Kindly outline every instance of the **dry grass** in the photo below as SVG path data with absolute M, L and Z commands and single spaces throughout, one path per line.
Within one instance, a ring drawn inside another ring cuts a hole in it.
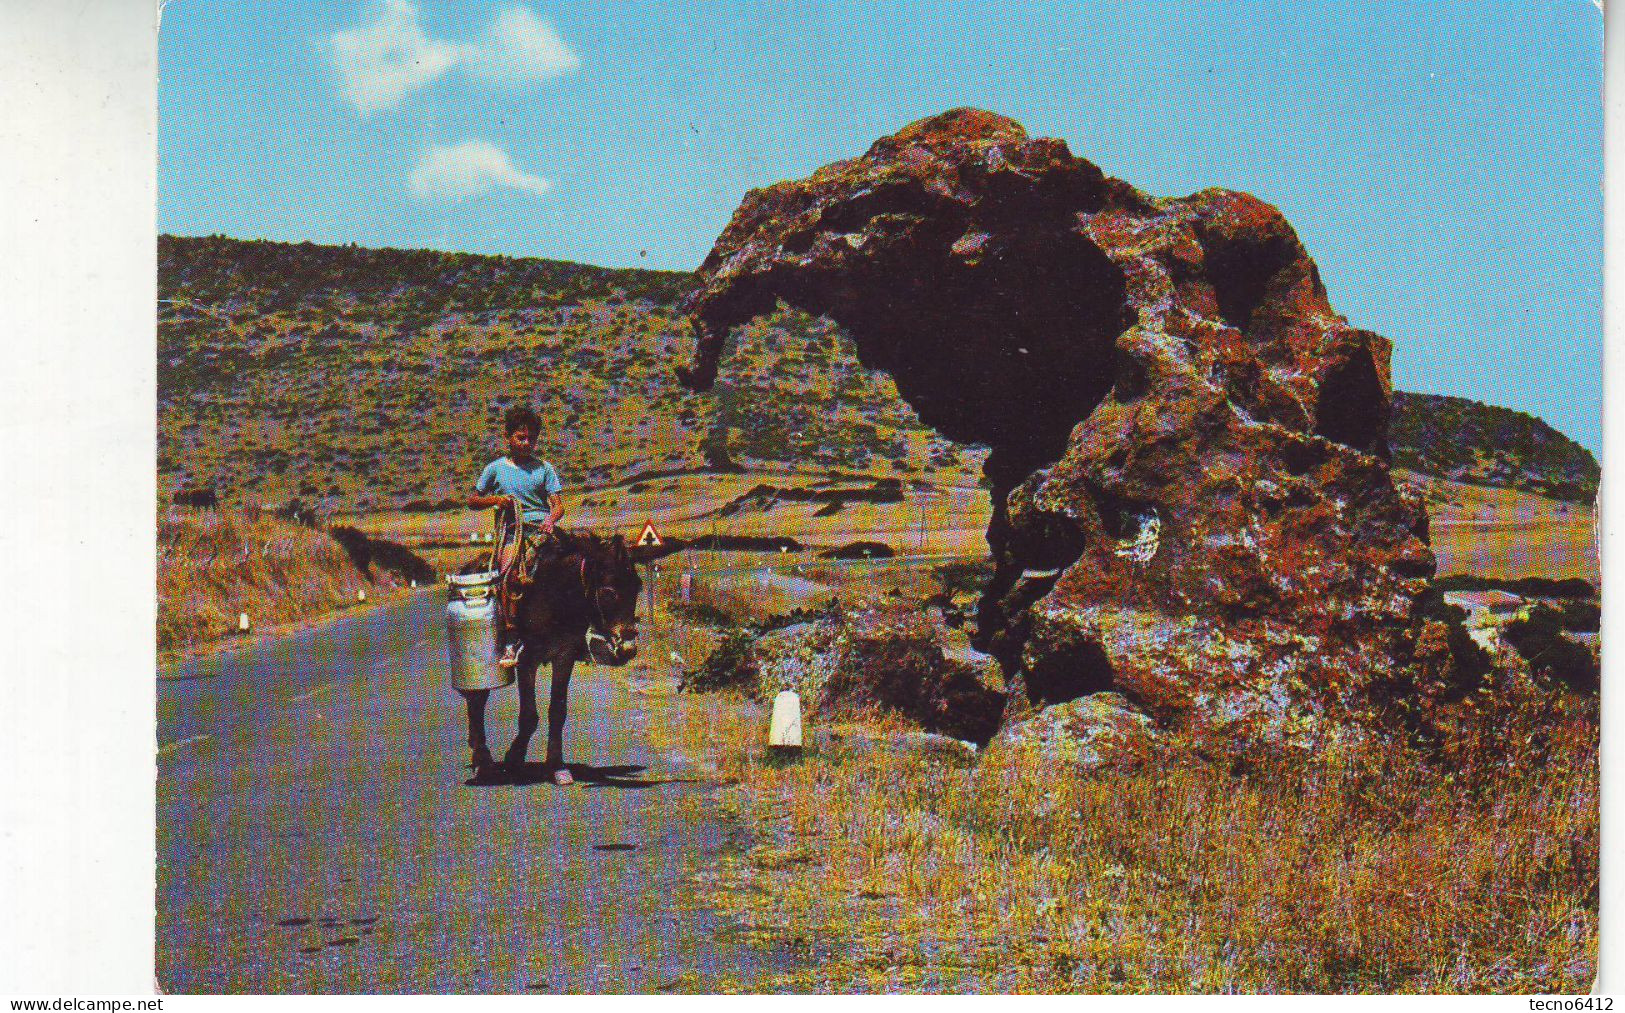
M 267 629 L 315 617 L 354 602 L 357 590 L 393 587 L 393 577 L 383 573 L 376 582 L 359 572 L 340 546 L 324 533 L 268 516 L 251 517 L 229 511 L 176 509 L 160 518 L 157 536 L 158 645 L 161 661 L 218 641 L 235 631 L 239 612 L 247 612 L 256 628 Z
M 696 750 L 708 747 L 719 777 L 734 783 L 725 801 L 753 832 L 754 850 L 701 876 L 713 905 L 782 944 L 818 946 L 816 969 L 777 984 L 791 990 L 1263 992 L 1570 992 L 1586 990 L 1595 974 L 1598 848 L 1598 770 L 1594 719 L 1548 700 L 1524 713 L 1486 717 L 1498 745 L 1468 746 L 1447 771 L 1396 748 L 1278 763 L 1241 777 L 1207 765 L 1181 765 L 1082 779 L 1062 773 L 1035 756 L 989 757 L 973 768 L 888 752 L 814 752 L 786 764 L 764 754 L 761 712 L 714 696 L 691 701 L 664 733 Z

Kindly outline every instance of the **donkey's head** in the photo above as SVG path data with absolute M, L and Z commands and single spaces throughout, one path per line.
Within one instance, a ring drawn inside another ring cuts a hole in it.
M 598 664 L 623 665 L 635 658 L 637 647 L 637 607 L 642 582 L 631 554 L 622 536 L 606 540 L 594 538 L 584 545 L 581 577 L 587 601 L 589 624 L 587 643 L 592 660 Z
M 595 540 L 584 556 L 583 580 L 588 596 L 590 624 L 587 639 L 592 659 L 599 664 L 621 665 L 633 660 L 637 650 L 637 607 L 643 583 L 637 566 L 678 550 L 682 544 L 674 541 L 657 548 L 648 546 L 628 546 L 621 535 L 605 540 Z

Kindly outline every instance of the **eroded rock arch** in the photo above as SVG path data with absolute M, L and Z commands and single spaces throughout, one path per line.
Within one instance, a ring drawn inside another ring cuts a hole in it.
M 728 330 L 784 303 L 833 319 L 848 331 L 864 364 L 887 371 L 922 420 L 953 440 L 988 444 L 994 515 L 987 537 L 998 568 L 982 602 L 979 644 L 1000 658 L 1034 708 L 1109 688 L 1163 727 L 1237 743 L 1315 742 L 1372 710 L 1400 675 L 1450 665 L 1417 649 L 1423 623 L 1416 604 L 1435 568 L 1422 503 L 1398 491 L 1388 471 L 1389 341 L 1350 325 L 1332 310 L 1314 264 L 1279 211 L 1249 195 L 1212 188 L 1182 199 L 1154 199 L 1071 154 L 1063 140 L 1030 137 L 1013 119 L 961 108 L 908 126 L 854 158 L 748 194 L 699 271 L 700 285 L 686 305 L 698 342 L 682 382 L 701 391 L 715 379 Z

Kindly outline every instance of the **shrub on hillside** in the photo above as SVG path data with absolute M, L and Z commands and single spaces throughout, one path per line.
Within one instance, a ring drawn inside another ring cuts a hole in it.
M 1565 501 L 1589 502 L 1596 496 L 1601 468 L 1589 452 L 1539 419 L 1516 411 L 1456 397 L 1395 392 L 1390 433 L 1396 467 L 1484 485 L 1523 489 Z
M 965 594 L 980 594 L 991 580 L 995 569 L 991 560 L 979 560 L 972 562 L 956 562 L 943 564 L 933 567 L 933 572 L 942 585 L 943 591 L 950 595 Z
M 722 690 L 731 690 L 750 693 L 756 688 L 756 674 L 752 649 L 758 634 L 749 628 L 731 631 L 695 670 L 683 672 L 679 680 L 679 690 L 686 692 L 712 692 Z
M 371 575 L 374 567 L 390 572 L 405 580 L 414 580 L 420 583 L 432 583 L 436 578 L 433 568 L 419 556 L 403 545 L 384 539 L 371 537 L 353 527 L 335 526 L 328 531 L 331 537 L 341 545 L 356 567 L 364 573 Z

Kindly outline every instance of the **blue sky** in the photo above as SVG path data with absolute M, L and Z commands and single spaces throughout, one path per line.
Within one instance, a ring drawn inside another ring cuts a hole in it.
M 1601 453 L 1602 15 L 1588 0 L 1529 3 L 1031 3 L 885 4 L 562 3 L 461 0 L 210 4 L 168 0 L 160 32 L 159 229 L 166 232 L 542 256 L 609 265 L 693 269 L 746 191 L 861 152 L 877 136 L 954 105 L 976 105 L 1006 114 L 1152 193 L 1179 196 L 1214 184 L 1251 192 L 1282 208 L 1317 261 L 1339 312 L 1395 340 L 1394 379 L 1402 389 L 1462 395 L 1531 412 Z

